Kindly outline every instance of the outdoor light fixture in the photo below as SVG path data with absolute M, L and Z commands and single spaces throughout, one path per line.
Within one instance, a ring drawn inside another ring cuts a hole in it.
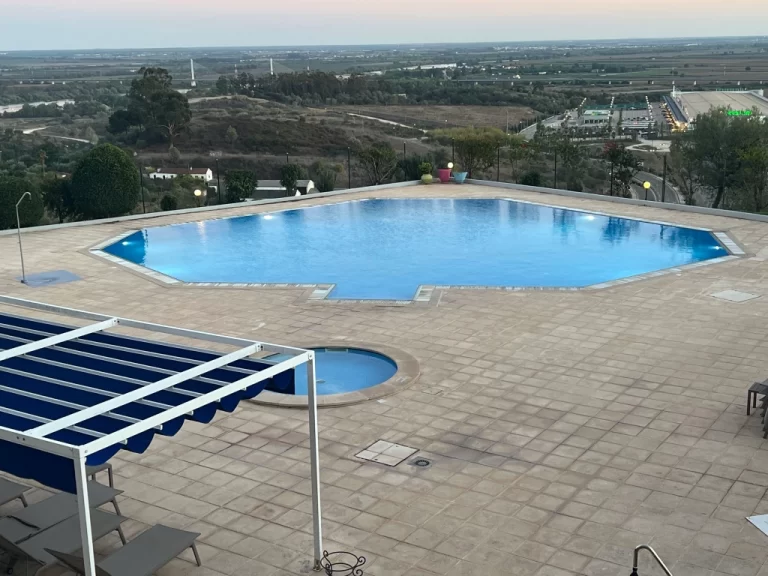
M 453 162 L 449 162 L 447 165 L 448 169 L 453 169 L 454 165 Z
M 197 188 L 194 192 L 195 197 L 199 197 L 198 198 L 202 195 L 202 191 L 198 189 Z

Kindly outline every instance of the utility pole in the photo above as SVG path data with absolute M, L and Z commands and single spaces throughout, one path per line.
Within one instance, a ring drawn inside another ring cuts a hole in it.
M 348 185 L 348 189 L 351 189 L 351 152 L 349 147 L 347 148 L 348 156 Z
M 665 202 L 666 179 L 667 167 L 667 157 L 665 154 L 663 157 L 663 171 L 662 184 L 661 199 L 662 203 Z
M 286 152 L 286 164 L 289 164 L 289 154 L 290 153 Z
M 509 132 L 509 112 L 507 108 L 506 115 L 506 133 L 508 136 Z
M 501 181 L 500 180 L 500 147 L 501 149 L 500 145 L 497 149 L 497 182 Z
M 454 138 L 451 139 L 452 145 L 452 161 L 454 164 L 455 166 L 455 142 Z

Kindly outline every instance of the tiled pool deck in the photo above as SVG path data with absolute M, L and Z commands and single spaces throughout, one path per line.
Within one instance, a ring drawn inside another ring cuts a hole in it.
M 264 289 L 169 286 L 88 254 L 88 248 L 142 224 L 136 221 L 30 233 L 23 238 L 28 272 L 66 269 L 84 280 L 35 290 L 19 284 L 16 236 L 0 236 L 0 293 L 150 321 L 282 343 L 361 341 L 395 346 L 420 362 L 421 378 L 392 397 L 320 411 L 325 548 L 354 551 L 367 557 L 366 576 L 492 575 L 535 576 L 614 576 L 630 572 L 632 547 L 653 544 L 677 576 L 768 576 L 768 538 L 744 520 L 753 513 L 768 513 L 768 442 L 762 440 L 758 415 L 745 416 L 746 388 L 768 373 L 768 223 L 468 185 L 388 190 L 388 196 L 501 196 L 725 231 L 747 252 L 746 257 L 597 290 L 572 291 L 434 290 L 431 305 L 356 304 L 340 305 L 308 300 L 308 288 Z M 308 573 L 311 553 L 308 438 L 305 412 L 249 404 L 207 426 L 188 423 L 177 437 L 156 440 L 146 455 L 122 454 L 113 461 L 129 536 L 157 522 L 201 532 L 202 569 L 184 556 L 157 574 L 270 576 Z M 379 439 L 418 449 L 433 465 L 423 469 L 404 462 L 395 467 L 354 458 Z M 225 216 L 225 212 L 150 219 L 147 226 Z M 730 289 L 761 296 L 739 304 L 710 296 Z M 228 210 L 232 215 L 269 210 L 269 205 Z M 640 575 L 660 573 L 644 561 Z M 117 540 L 104 539 L 98 550 L 107 551 Z

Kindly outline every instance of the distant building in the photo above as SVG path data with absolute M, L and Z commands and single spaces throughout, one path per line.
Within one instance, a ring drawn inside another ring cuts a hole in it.
M 586 109 L 578 119 L 578 126 L 596 126 L 608 124 L 612 116 L 612 111 L 609 109 Z
M 157 171 L 149 174 L 149 179 L 163 179 L 161 180 L 172 179 L 181 176 L 189 176 L 200 179 L 207 183 L 213 180 L 213 174 L 211 168 L 193 168 L 158 168 Z

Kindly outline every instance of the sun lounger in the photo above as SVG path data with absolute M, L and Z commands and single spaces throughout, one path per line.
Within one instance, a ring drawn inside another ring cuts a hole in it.
M 106 471 L 108 475 L 108 485 L 112 488 L 114 488 L 114 477 L 113 468 L 111 463 L 108 462 L 98 466 L 90 466 L 86 467 L 86 472 L 89 477 L 91 481 L 96 481 L 97 474 L 103 471 Z
M 161 525 L 157 525 L 149 529 L 105 559 L 97 563 L 96 570 L 96 576 L 150 576 L 167 564 L 186 549 L 191 548 L 194 554 L 198 566 L 202 565 L 197 550 L 195 541 L 199 534 L 175 529 Z M 57 558 L 59 562 L 79 575 L 85 574 L 83 559 L 70 553 L 49 548 L 46 552 Z
M 52 548 L 70 553 L 80 550 L 82 543 L 80 533 L 79 516 L 74 516 L 19 543 L 15 543 L 0 535 L 0 549 L 11 555 L 11 563 L 8 568 L 8 573 L 12 573 L 13 567 L 16 561 L 26 559 L 33 561 L 43 567 L 55 563 L 57 559 L 47 552 L 46 548 Z M 117 531 L 124 544 L 125 540 L 120 525 L 126 518 L 99 510 L 91 510 L 91 526 L 94 542 L 113 531 Z
M 28 506 L 24 493 L 31 488 L 2 478 L 0 478 L 0 505 L 2 505 L 17 499 L 21 501 L 24 507 Z
M 76 496 L 68 493 L 59 493 L 47 499 L 15 512 L 4 518 L 0 518 L 0 535 L 14 542 L 20 542 L 65 520 L 78 514 L 78 508 Z M 120 511 L 115 497 L 123 492 L 90 481 L 89 486 L 89 502 L 92 509 L 111 502 L 115 508 L 116 513 L 120 516 Z
M 758 395 L 766 396 L 768 393 L 768 380 L 763 382 L 756 382 L 752 384 L 748 390 L 747 397 L 747 415 L 750 415 L 751 408 L 756 408 L 757 406 Z

